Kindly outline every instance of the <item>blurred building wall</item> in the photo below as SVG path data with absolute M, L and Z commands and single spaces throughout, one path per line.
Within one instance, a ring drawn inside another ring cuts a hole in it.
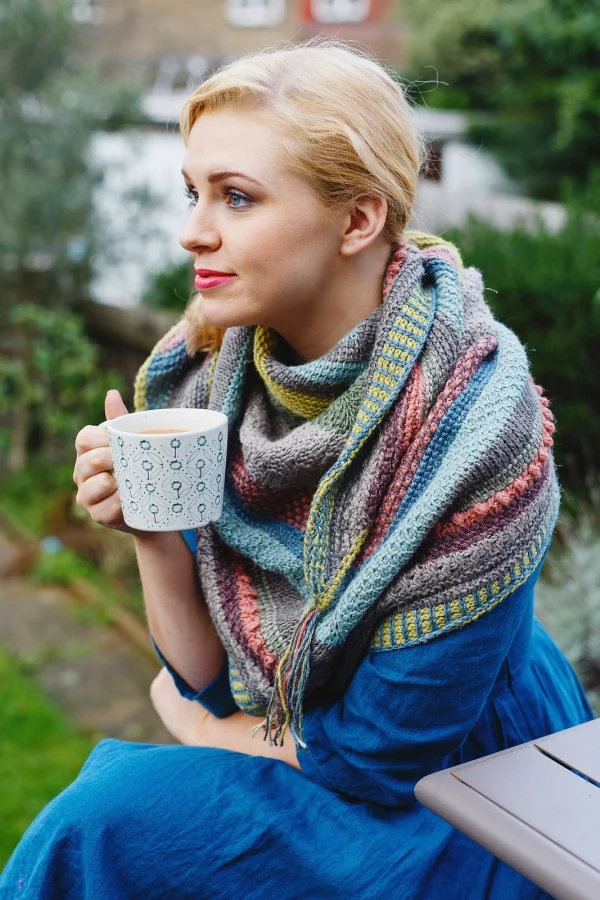
M 327 34 L 366 45 L 395 69 L 403 65 L 403 29 L 399 10 L 400 0 L 168 0 L 77 0 L 76 15 L 82 25 L 90 55 L 99 62 L 106 73 L 137 73 L 148 87 L 155 85 L 161 90 L 196 86 L 210 69 L 247 52 L 260 49 L 280 41 L 299 41 L 318 34 Z

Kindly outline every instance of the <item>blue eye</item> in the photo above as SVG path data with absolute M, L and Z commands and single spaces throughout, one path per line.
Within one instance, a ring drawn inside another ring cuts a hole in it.
M 224 194 L 229 197 L 231 201 L 229 204 L 232 209 L 241 209 L 246 208 L 254 202 L 250 197 L 237 190 L 232 188 L 225 189 Z
M 250 206 L 254 202 L 251 197 L 233 188 L 228 188 L 223 191 L 223 195 L 231 200 L 227 205 L 234 209 L 244 209 Z M 197 192 L 186 185 L 184 188 L 184 195 L 188 198 L 190 207 L 195 207 L 198 200 L 198 196 Z

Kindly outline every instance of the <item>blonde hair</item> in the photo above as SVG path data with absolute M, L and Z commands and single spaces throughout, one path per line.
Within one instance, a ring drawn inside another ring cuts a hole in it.
M 202 114 L 226 107 L 260 109 L 279 131 L 285 166 L 294 173 L 306 179 L 325 206 L 333 210 L 342 208 L 362 196 L 381 196 L 388 202 L 384 235 L 391 243 L 401 238 L 412 214 L 419 174 L 424 164 L 426 155 L 424 139 L 415 130 L 404 87 L 378 62 L 366 52 L 331 39 L 316 38 L 301 44 L 275 48 L 247 55 L 221 68 L 199 86 L 183 107 L 180 119 L 180 129 L 186 145 L 193 125 Z M 200 310 L 200 296 L 194 296 L 186 309 L 188 353 L 220 347 L 224 331 L 204 322 Z

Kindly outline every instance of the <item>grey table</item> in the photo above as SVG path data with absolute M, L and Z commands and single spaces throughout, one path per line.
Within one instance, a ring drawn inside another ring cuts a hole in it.
M 415 795 L 420 802 L 559 900 L 600 900 L 600 718 L 513 748 L 429 775 L 419 781 L 415 788 Z

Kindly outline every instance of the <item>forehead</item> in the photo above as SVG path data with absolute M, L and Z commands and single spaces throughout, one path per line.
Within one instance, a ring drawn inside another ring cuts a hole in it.
M 245 171 L 260 178 L 262 174 L 276 174 L 279 170 L 283 173 L 278 151 L 280 139 L 274 127 L 259 112 L 244 110 L 224 109 L 202 114 L 197 120 L 192 128 L 184 157 L 184 166 L 187 171 L 202 174 L 217 167 L 234 171 Z

